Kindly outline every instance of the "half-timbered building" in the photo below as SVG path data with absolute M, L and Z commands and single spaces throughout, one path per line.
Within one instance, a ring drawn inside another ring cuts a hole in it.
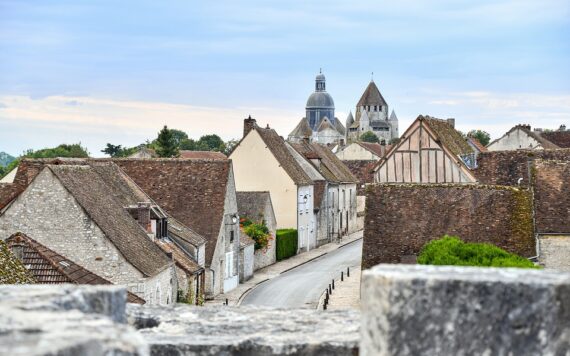
M 442 120 L 427 116 L 420 115 L 401 137 L 399 143 L 393 146 L 387 154 L 378 163 L 374 169 L 375 182 L 380 183 L 473 183 L 477 181 L 469 169 L 476 167 L 474 151 L 459 132 L 454 127 L 454 119 Z

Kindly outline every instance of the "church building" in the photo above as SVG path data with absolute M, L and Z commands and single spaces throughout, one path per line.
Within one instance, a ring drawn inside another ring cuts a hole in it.
M 309 97 L 306 104 L 306 115 L 288 136 L 288 141 L 293 142 L 301 142 L 307 139 L 312 142 L 324 144 L 340 144 L 344 142 L 346 131 L 342 123 L 335 116 L 335 108 L 333 98 L 326 90 L 326 80 L 324 74 L 320 73 L 316 76 L 315 90 Z
M 380 142 L 384 141 L 387 144 L 399 137 L 398 130 L 398 119 L 394 111 L 388 117 L 388 105 L 372 79 L 356 106 L 356 117 L 354 117 L 350 111 L 346 121 L 347 133 L 347 142 L 354 142 L 359 141 L 363 133 L 371 132 L 377 136 Z

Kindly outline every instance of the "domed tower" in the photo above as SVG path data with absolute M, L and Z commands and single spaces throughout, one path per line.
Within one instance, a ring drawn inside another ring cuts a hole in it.
M 330 95 L 326 91 L 326 80 L 321 71 L 316 77 L 315 90 L 309 97 L 306 104 L 306 117 L 312 130 L 316 131 L 323 117 L 328 117 L 333 127 L 336 123 L 334 102 Z

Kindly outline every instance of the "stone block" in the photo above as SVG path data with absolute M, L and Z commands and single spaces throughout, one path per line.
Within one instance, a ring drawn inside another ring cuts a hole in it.
M 441 266 L 380 265 L 363 272 L 362 309 L 361 339 L 360 350 L 362 355 L 532 355 L 570 355 L 570 274 L 550 271 L 507 268 L 485 268 Z
M 113 286 L 99 287 L 95 286 L 50 285 L 0 286 L 0 355 L 108 355 L 112 354 L 129 355 L 148 355 L 148 347 L 141 336 L 125 322 L 126 291 L 122 288 Z
M 358 355 L 359 325 L 360 314 L 355 311 L 337 311 L 324 313 L 308 309 L 288 310 L 254 307 L 196 307 L 178 304 L 170 308 L 128 305 L 127 310 L 129 323 L 138 329 L 150 346 L 152 355 L 354 355 Z

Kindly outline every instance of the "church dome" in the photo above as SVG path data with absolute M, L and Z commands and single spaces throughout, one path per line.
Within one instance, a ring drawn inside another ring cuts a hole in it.
M 327 108 L 334 109 L 334 102 L 330 94 L 326 92 L 322 91 L 318 91 L 311 94 L 308 99 L 306 104 L 306 108 Z
M 324 74 L 320 73 L 316 76 L 316 80 L 319 81 L 325 81 L 325 77 Z

